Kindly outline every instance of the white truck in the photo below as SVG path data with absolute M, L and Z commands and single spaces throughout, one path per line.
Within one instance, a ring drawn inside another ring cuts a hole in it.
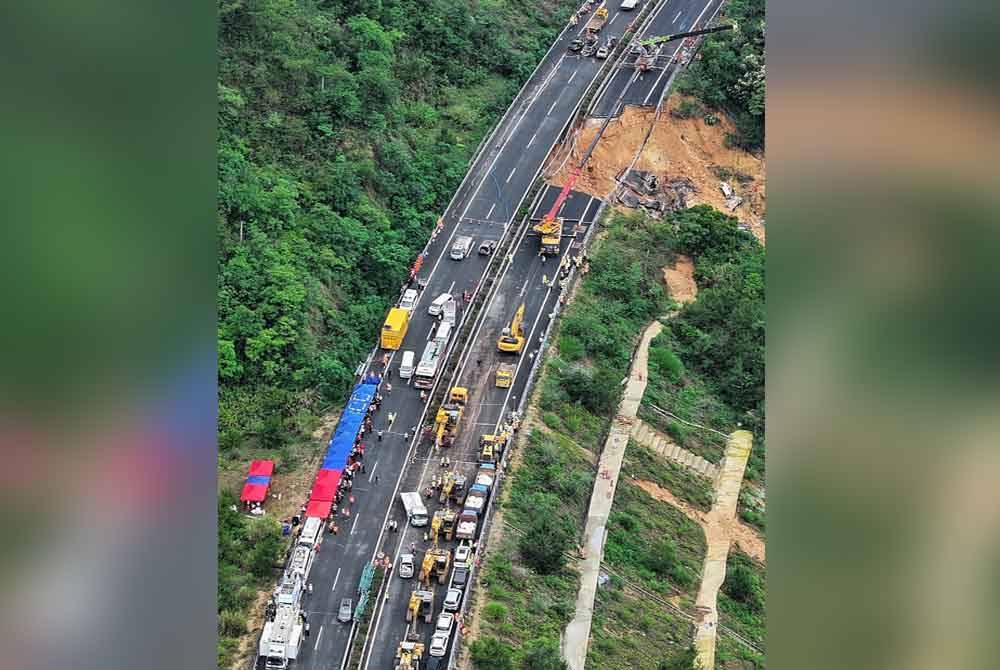
M 422 527 L 427 525 L 428 519 L 428 514 L 419 492 L 401 492 L 400 497 L 408 520 L 413 527 Z
M 450 324 L 453 329 L 457 321 L 456 317 L 457 315 L 457 305 L 456 300 L 452 299 L 447 301 L 443 307 L 443 316 L 442 323 Z
M 424 351 L 414 373 L 413 380 L 413 386 L 420 389 L 429 389 L 433 387 L 435 377 L 437 373 L 442 349 L 441 345 L 437 342 L 432 340 L 426 344 Z
M 296 659 L 302 647 L 304 631 L 304 622 L 301 616 L 297 605 L 278 605 L 273 619 L 265 622 L 259 646 L 259 657 L 263 658 L 263 667 L 267 670 L 285 670 L 289 665 L 291 661 Z
M 307 517 L 302 527 L 297 544 L 310 547 L 315 547 L 321 537 L 322 527 L 322 519 L 315 517 Z

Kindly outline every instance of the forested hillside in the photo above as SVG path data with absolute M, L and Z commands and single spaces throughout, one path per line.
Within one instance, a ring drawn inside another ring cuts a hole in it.
M 695 95 L 707 105 L 727 112 L 733 119 L 738 132 L 730 139 L 734 145 L 750 150 L 763 149 L 765 140 L 765 104 L 766 82 L 765 37 L 765 0 L 730 0 L 723 6 L 723 22 L 736 22 L 739 30 L 716 33 L 706 37 L 701 47 L 699 57 L 678 79 L 678 88 L 683 92 Z
M 304 0 L 233 0 L 220 2 L 218 170 L 220 456 L 223 463 L 237 456 L 275 454 L 286 475 L 290 465 L 280 449 L 286 444 L 305 441 L 323 407 L 339 407 L 349 389 L 355 367 L 374 345 L 381 319 L 465 171 L 468 160 L 542 56 L 572 7 L 566 3 L 495 0 L 474 3 L 437 0 L 332 1 Z M 251 523 L 231 508 L 236 498 L 223 490 L 219 506 L 219 667 L 233 665 L 257 590 L 272 582 L 283 547 L 277 525 L 268 518 Z
M 228 0 L 220 3 L 219 146 L 219 319 L 220 449 L 223 454 L 253 437 L 260 446 L 280 448 L 322 408 L 343 399 L 355 368 L 373 344 L 381 318 L 464 173 L 468 159 L 544 53 L 570 8 L 523 0 L 490 0 L 475 3 L 438 0 L 327 1 L 311 0 Z

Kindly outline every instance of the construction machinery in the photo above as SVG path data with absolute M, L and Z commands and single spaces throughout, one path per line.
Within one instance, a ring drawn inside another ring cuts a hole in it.
M 495 381 L 495 386 L 501 388 L 508 388 L 511 386 L 516 368 L 512 363 L 501 363 L 496 370 Z
M 641 48 L 642 52 L 636 59 L 635 66 L 639 71 L 644 72 L 650 68 L 655 57 L 648 48 L 657 46 L 674 40 L 695 37 L 707 34 L 729 30 L 738 30 L 738 25 L 734 23 L 715 26 L 707 28 L 655 37 L 640 41 L 637 46 Z
M 418 635 L 414 633 L 409 633 L 406 639 L 400 642 L 396 652 L 394 670 L 420 670 L 420 662 L 423 656 L 424 650 L 424 644 L 418 641 L 420 639 Z
M 447 502 L 454 488 L 455 480 L 455 473 L 452 471 L 447 471 L 442 476 L 439 498 L 439 503 L 443 504 Z
M 431 623 L 433 616 L 433 606 L 434 592 L 426 589 L 418 589 L 412 591 L 405 617 L 407 622 L 410 623 L 422 617 L 425 623 Z
M 497 347 L 500 352 L 515 353 L 520 353 L 524 347 L 525 339 L 523 328 L 523 324 L 525 305 L 526 304 L 522 303 L 508 326 L 504 327 L 500 336 L 497 341 Z
M 480 463 L 494 463 L 498 460 L 509 437 L 507 432 L 496 434 L 485 434 L 481 436 L 480 443 L 480 454 L 479 459 Z
M 431 538 L 435 545 L 435 547 L 441 534 L 444 534 L 445 540 L 450 541 L 453 537 L 455 521 L 457 516 L 455 511 L 448 509 L 443 509 L 435 511 L 431 525 Z
M 429 585 L 432 578 L 437 577 L 439 584 L 444 584 L 447 578 L 447 573 L 451 563 L 451 551 L 448 549 L 433 547 L 425 552 L 421 568 L 420 580 L 422 584 Z
M 450 447 L 457 436 L 459 423 L 463 409 L 467 401 L 468 395 L 467 389 L 463 387 L 453 387 L 446 402 L 441 405 L 435 417 L 435 447 Z

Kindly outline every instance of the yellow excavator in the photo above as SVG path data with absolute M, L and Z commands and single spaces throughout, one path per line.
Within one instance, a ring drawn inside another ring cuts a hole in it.
M 426 589 L 418 589 L 412 591 L 406 614 L 406 621 L 410 623 L 422 617 L 425 623 L 431 623 L 433 616 L 433 606 L 434 592 Z
M 455 479 L 455 475 L 453 471 L 447 471 L 442 476 L 439 499 L 439 503 L 446 503 L 454 487 Z
M 424 651 L 424 644 L 418 641 L 420 637 L 414 633 L 407 634 L 407 638 L 400 642 L 396 652 L 394 670 L 419 670 L 420 664 Z
M 435 447 L 448 447 L 453 444 L 458 432 L 458 425 L 468 397 L 468 390 L 463 387 L 453 387 L 450 393 L 448 400 L 440 406 L 435 418 Z
M 509 437 L 506 431 L 498 434 L 485 434 L 481 436 L 479 461 L 482 463 L 495 463 L 499 456 Z
M 516 312 L 512 320 L 508 326 L 504 328 L 497 342 L 497 347 L 500 352 L 514 353 L 520 353 L 524 347 L 525 341 L 523 329 L 523 324 L 525 305 L 523 302 Z
M 447 549 L 434 547 L 426 551 L 422 564 L 420 576 L 420 581 L 422 585 L 429 585 L 432 577 L 436 576 L 439 584 L 444 584 L 447 578 L 447 573 L 451 563 L 451 551 Z
M 433 514 L 431 525 L 431 539 L 436 548 L 441 534 L 444 534 L 445 540 L 450 541 L 452 538 L 456 516 L 455 511 L 446 508 L 438 510 Z

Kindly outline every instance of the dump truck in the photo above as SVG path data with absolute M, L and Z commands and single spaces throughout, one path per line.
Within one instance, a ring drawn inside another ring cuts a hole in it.
M 475 538 L 479 517 L 478 513 L 474 510 L 466 508 L 459 514 L 456 526 L 455 537 L 460 540 L 471 540 Z
M 411 595 L 405 617 L 408 623 L 415 621 L 416 619 L 423 618 L 425 623 L 431 623 L 433 616 L 434 592 L 424 589 L 419 589 L 411 592 Z
M 468 390 L 463 387 L 453 387 L 447 401 L 440 406 L 435 418 L 435 447 L 450 447 L 454 442 L 457 435 L 462 412 L 468 397 Z
M 523 323 L 525 307 L 523 302 L 516 311 L 514 316 L 508 326 L 504 327 L 497 341 L 498 351 L 506 353 L 520 353 L 524 347 L 525 339 L 523 329 Z
M 475 511 L 480 514 L 484 511 L 489 493 L 489 489 L 485 486 L 481 484 L 474 484 L 471 488 L 465 502 L 465 509 Z
M 508 388 L 511 386 L 516 368 L 515 364 L 509 363 L 501 363 L 496 370 L 495 383 L 495 387 Z
M 587 32 L 592 33 L 600 32 L 607 21 L 608 17 L 608 11 L 606 7 L 599 7 L 586 25 Z
M 390 310 L 383 325 L 381 333 L 381 347 L 385 349 L 394 350 L 398 350 L 401 346 L 408 328 L 409 314 L 409 310 L 396 307 Z
M 496 465 L 492 463 L 484 463 L 479 466 L 476 477 L 475 483 L 483 485 L 491 489 L 496 479 Z
M 420 670 L 420 662 L 422 659 L 424 651 L 424 644 L 418 641 L 420 639 L 418 635 L 412 633 L 407 635 L 407 638 L 400 642 L 395 655 L 395 661 L 394 670 Z

